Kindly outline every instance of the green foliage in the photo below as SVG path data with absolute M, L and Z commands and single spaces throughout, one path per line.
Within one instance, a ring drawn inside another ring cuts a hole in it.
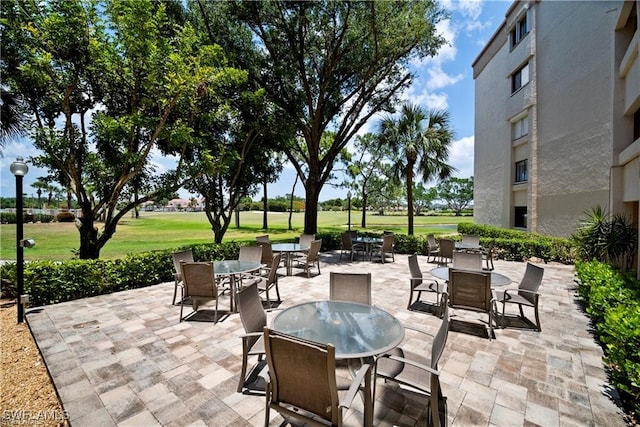
M 460 178 L 452 177 L 440 182 L 437 187 L 437 193 L 439 198 L 443 200 L 446 204 L 457 216 L 461 215 L 462 211 L 469 206 L 473 199 L 474 184 L 473 177 L 469 178 Z
M 610 373 L 613 385 L 620 391 L 624 401 L 636 415 L 640 418 L 640 282 L 631 275 L 617 270 L 612 266 L 596 261 L 576 263 L 576 273 L 578 280 L 578 294 L 583 301 L 594 324 L 598 337 L 604 346 L 605 360 Z
M 512 261 L 523 261 L 535 257 L 539 258 L 546 262 L 554 261 L 569 264 L 574 261 L 573 246 L 570 240 L 557 237 L 542 236 L 538 234 L 486 225 L 467 223 L 458 223 L 458 230 L 459 234 L 470 234 L 480 236 L 480 243 L 485 246 L 493 245 L 493 253 L 494 259 L 502 259 Z
M 74 213 L 66 211 L 67 212 L 63 211 L 56 214 L 56 221 L 61 222 L 74 222 L 75 218 L 76 218 Z
M 7 224 L 15 224 L 17 221 L 17 217 L 15 213 L 7 212 L 1 212 L 0 215 L 0 223 Z
M 601 206 L 597 206 L 586 213 L 586 217 L 581 221 L 581 225 L 572 236 L 576 246 L 579 259 L 585 261 L 596 260 L 609 263 L 623 270 L 631 268 L 634 256 L 637 252 L 637 229 L 626 215 L 616 214 L 610 217 Z
M 125 290 L 144 287 L 172 280 L 173 276 L 173 266 L 171 254 L 175 249 L 131 254 L 122 259 L 110 260 L 71 260 L 59 262 L 49 261 L 34 261 L 25 264 L 24 275 L 25 292 L 31 296 L 31 304 L 35 306 L 46 305 Z M 236 242 L 219 244 L 203 244 L 193 246 L 194 259 L 198 261 L 226 259 L 234 259 L 238 256 L 240 244 Z M 15 297 L 16 263 L 6 263 L 0 267 L 0 273 L 3 279 L 3 294 L 8 297 Z

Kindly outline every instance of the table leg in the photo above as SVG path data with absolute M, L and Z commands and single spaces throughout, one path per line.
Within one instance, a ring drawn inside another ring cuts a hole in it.
M 235 307 L 236 284 L 236 279 L 235 274 L 231 274 L 230 277 L 230 310 L 231 314 L 236 312 Z
M 287 276 L 291 276 L 292 274 L 292 261 L 291 252 L 286 252 L 286 272 Z

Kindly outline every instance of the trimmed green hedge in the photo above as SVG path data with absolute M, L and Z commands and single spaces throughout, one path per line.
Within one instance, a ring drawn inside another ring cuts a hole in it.
M 72 260 L 59 262 L 45 261 L 34 261 L 26 264 L 24 274 L 25 292 L 31 296 L 31 304 L 37 306 L 57 303 L 92 296 L 153 285 L 173 279 L 173 269 L 171 254 L 175 249 L 130 254 L 121 260 Z M 481 236 L 481 243 L 485 245 L 490 243 L 494 245 L 494 259 L 524 260 L 534 256 L 547 261 L 569 262 L 571 258 L 567 243 L 560 239 L 554 239 L 537 236 L 530 236 L 525 233 L 511 234 L 514 230 L 505 230 L 506 237 L 493 237 L 501 235 L 492 229 L 487 238 L 479 227 L 472 230 Z M 204 244 L 192 246 L 195 260 L 237 259 L 240 245 L 249 243 L 236 241 L 219 244 Z M 417 253 L 423 255 L 428 253 L 427 236 L 414 236 L 395 234 L 395 252 L 404 254 Z M 15 297 L 15 263 L 9 263 L 0 267 L 0 272 L 3 278 L 3 291 L 6 295 Z M 322 240 L 322 252 L 341 249 L 341 232 L 318 232 L 316 237 Z M 364 235 L 375 236 L 375 233 L 360 232 Z M 468 230 L 462 223 L 459 229 Z
M 598 337 L 603 345 L 605 356 L 605 362 L 610 373 L 612 383 L 620 392 L 626 406 L 640 419 L 640 281 L 630 274 L 625 274 L 606 264 L 597 261 L 576 263 L 576 273 L 578 280 L 578 294 L 584 303 L 594 325 Z

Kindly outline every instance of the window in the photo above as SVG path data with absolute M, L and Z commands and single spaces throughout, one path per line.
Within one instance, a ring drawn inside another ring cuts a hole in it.
M 529 30 L 529 27 L 527 21 L 527 13 L 522 18 L 518 20 L 516 24 L 513 28 L 510 33 L 511 44 L 511 48 L 513 48 L 525 37 Z
M 527 63 L 513 74 L 511 78 L 512 88 L 512 93 L 514 93 L 529 82 L 529 64 Z
M 514 208 L 514 227 L 519 228 L 527 228 L 527 207 L 525 206 L 517 206 L 515 207 Z
M 528 134 L 528 115 L 520 119 L 512 124 L 512 139 L 515 140 L 520 138 Z
M 515 182 L 518 183 L 527 182 L 528 180 L 528 163 L 527 159 L 525 159 L 515 163 Z

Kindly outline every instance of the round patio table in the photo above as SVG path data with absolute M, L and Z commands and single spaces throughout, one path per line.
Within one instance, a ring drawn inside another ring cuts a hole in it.
M 503 286 L 508 284 L 512 282 L 510 278 L 505 275 L 493 271 L 489 272 L 489 271 L 482 270 L 481 272 L 490 273 L 491 279 L 491 286 Z M 430 274 L 439 279 L 445 280 L 449 280 L 449 267 L 438 267 L 431 270 Z
M 272 251 L 275 252 L 285 253 L 285 260 L 286 272 L 287 276 L 292 276 L 292 254 L 299 252 L 306 252 L 309 250 L 309 246 L 303 246 L 298 243 L 277 243 L 272 245 Z
M 231 290 L 230 303 L 231 311 L 235 313 L 235 299 L 237 275 L 258 271 L 260 268 L 260 263 L 252 261 L 231 260 L 213 261 L 214 273 L 217 276 L 229 276 Z
M 274 318 L 271 325 L 272 329 L 312 341 L 334 345 L 336 359 L 359 359 L 368 358 L 388 351 L 398 346 L 404 337 L 404 327 L 396 317 L 377 307 L 353 302 L 341 301 L 315 301 L 300 304 L 290 307 L 278 313 Z

